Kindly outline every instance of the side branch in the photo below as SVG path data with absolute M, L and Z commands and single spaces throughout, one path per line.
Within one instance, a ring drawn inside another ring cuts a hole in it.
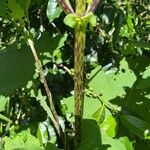
M 43 83 L 45 90 L 47 94 L 48 99 L 50 104 L 50 110 L 52 113 L 53 114 L 50 119 L 51 119 L 53 123 L 57 133 L 59 137 L 63 142 L 64 144 L 64 136 L 63 131 L 59 123 L 59 119 L 54 105 L 52 100 L 52 96 L 50 91 L 45 77 L 43 67 L 42 69 L 42 64 L 37 54 L 34 44 L 33 40 L 29 39 L 28 38 L 28 43 L 29 45 L 35 60 L 36 64 L 37 64 L 37 68 L 40 74 L 40 78 L 42 83 Z

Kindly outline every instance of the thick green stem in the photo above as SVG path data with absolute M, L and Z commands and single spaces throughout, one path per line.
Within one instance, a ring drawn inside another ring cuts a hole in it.
M 83 79 L 84 61 L 84 50 L 85 46 L 86 30 L 86 24 L 79 22 L 77 22 L 75 26 L 75 54 L 74 65 L 75 71 L 74 82 L 75 100 L 75 138 L 74 149 L 76 150 L 79 148 L 81 141 L 81 124 L 83 112 L 84 93 L 84 84 Z M 76 14 L 79 16 L 83 16 L 85 12 L 86 4 L 85 0 L 76 0 Z

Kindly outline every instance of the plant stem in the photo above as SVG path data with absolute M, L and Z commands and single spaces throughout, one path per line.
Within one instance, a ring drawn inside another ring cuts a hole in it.
M 75 134 L 74 149 L 77 150 L 79 147 L 81 143 L 81 124 L 83 113 L 84 92 L 83 74 L 84 66 L 84 50 L 85 46 L 86 30 L 86 24 L 84 24 L 77 22 L 75 26 L 75 51 L 74 66 L 75 70 L 74 81 L 75 102 Z M 83 16 L 85 11 L 86 4 L 85 0 L 76 0 L 76 14 L 79 16 Z
M 50 119 L 51 119 L 53 123 L 57 133 L 59 137 L 62 141 L 64 144 L 64 136 L 63 131 L 59 123 L 59 119 L 54 105 L 52 100 L 52 96 L 49 88 L 45 77 L 43 67 L 42 69 L 42 64 L 37 54 L 34 44 L 33 40 L 29 39 L 28 38 L 28 43 L 30 47 L 36 63 L 37 64 L 37 68 L 40 74 L 40 78 L 42 83 L 43 83 L 45 90 L 47 94 L 48 99 L 50 104 L 50 109 L 53 115 L 52 115 Z

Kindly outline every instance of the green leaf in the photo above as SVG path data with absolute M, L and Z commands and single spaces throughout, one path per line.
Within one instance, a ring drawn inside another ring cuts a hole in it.
M 5 150 L 43 150 L 43 149 L 40 144 L 38 140 L 39 139 L 37 139 L 32 135 L 26 131 L 23 131 L 19 133 L 14 137 L 13 138 L 7 137 L 4 138 L 5 144 L 4 146 Z
M 18 0 L 8 0 L 8 7 L 11 11 L 10 15 L 13 19 L 14 17 L 14 20 L 18 20 L 21 19 L 21 18 L 26 16 L 27 18 L 28 16 L 28 9 L 30 5 L 31 0 L 26 0 L 22 1 Z
M 28 81 L 32 79 L 34 72 L 35 69 L 34 64 L 34 60 L 30 49 L 26 45 L 22 45 L 20 49 L 17 48 L 17 44 L 15 43 L 9 46 L 5 49 L 1 51 L 0 52 L 0 90 L 0 94 L 8 96 L 13 93 L 15 89 L 20 88 L 26 85 Z
M 99 126 L 103 121 L 105 117 L 105 108 L 104 104 L 92 115 L 95 120 L 96 118 L 96 121 L 98 122 Z
M 53 115 L 52 112 L 51 112 L 49 107 L 46 102 L 47 97 L 42 95 L 41 90 L 38 90 L 38 92 L 36 95 L 35 91 L 32 90 L 31 93 L 31 97 L 35 97 L 40 103 L 40 104 L 47 113 L 50 118 L 52 118 Z
M 101 129 L 102 141 L 103 147 L 106 146 L 104 147 L 108 149 L 106 150 L 128 150 L 124 144 L 125 143 L 123 143 L 118 139 L 114 139 L 110 137 L 102 130 Z
M 6 7 L 6 0 L 0 0 L 0 16 L 5 17 L 6 15 L 6 11 L 5 13 Z
M 134 150 L 134 148 L 132 142 L 129 141 L 128 137 L 122 137 L 118 139 L 120 140 L 119 141 L 123 144 L 124 144 L 124 145 L 126 148 L 126 150 Z
M 24 15 L 24 11 L 21 7 L 19 3 L 18 4 L 16 0 L 8 0 L 8 7 L 11 11 L 10 15 L 13 19 L 14 17 L 14 21 L 15 20 L 21 19 Z
M 74 28 L 75 25 L 78 18 L 80 21 L 80 18 L 75 14 L 68 14 L 64 19 L 64 23 L 69 26 L 69 27 Z
M 25 145 L 23 141 L 18 137 L 17 136 L 14 140 L 8 137 L 6 137 L 4 138 L 5 144 L 4 146 L 5 150 L 25 150 Z
M 150 139 L 150 125 L 146 122 L 134 116 L 128 115 L 121 115 L 120 118 L 123 125 L 124 125 L 132 132 L 136 135 L 140 137 L 141 138 L 146 139 Z
M 50 0 L 48 1 L 47 12 L 47 16 L 49 20 L 49 22 L 51 22 L 55 19 L 59 17 L 62 11 L 62 8 L 59 6 L 58 5 L 57 0 Z
M 81 145 L 79 149 L 80 150 L 100 150 L 101 144 L 101 135 L 99 126 L 98 126 L 96 121 L 91 119 L 84 119 L 82 120 L 81 133 Z
M 110 150 L 128 150 L 124 144 L 125 143 L 119 142 L 121 141 L 117 139 L 113 139 L 106 134 L 105 131 L 101 130 L 100 129 L 95 120 L 89 119 L 84 119 L 82 120 L 81 141 L 81 145 L 79 149 L 80 150 L 107 150 L 105 149 Z
M 85 96 L 84 101 L 84 107 L 83 118 L 89 118 L 93 119 L 93 118 L 92 116 L 99 107 L 101 104 L 99 100 L 97 99 L 95 99 L 88 97 Z M 62 103 L 66 105 L 67 109 L 67 112 L 70 113 L 74 113 L 74 96 L 72 96 L 68 98 L 63 100 Z
M 0 98 L 0 112 L 2 112 L 6 110 L 6 104 L 8 103 L 9 99 L 9 97 L 7 97 L 7 98 L 1 95 Z
M 134 40 L 130 41 L 130 43 L 136 47 L 145 48 L 146 50 L 150 50 L 150 43 L 142 41 L 132 41 Z
M 106 131 L 104 132 L 108 134 L 107 135 L 111 137 L 115 137 L 115 136 L 117 132 L 118 126 L 118 120 L 114 117 L 112 115 L 108 117 L 107 117 L 100 126 L 101 130 Z
M 96 25 L 96 16 L 91 12 L 87 14 L 83 19 L 85 19 L 88 24 L 89 22 L 90 26 L 95 27 Z
M 98 95 L 100 95 L 103 100 L 106 101 L 116 98 L 118 96 L 122 97 L 123 98 L 126 93 L 124 89 L 126 88 L 124 87 L 132 87 L 132 86 L 136 80 L 136 76 L 134 74 L 129 68 L 127 61 L 124 58 L 120 63 L 119 69 L 117 72 L 116 69 L 113 69 L 106 71 L 100 67 L 98 67 L 92 71 L 91 76 L 89 80 L 89 87 L 92 88 L 93 92 L 97 94 Z
M 49 142 L 48 142 L 46 146 L 45 150 L 58 150 L 55 146 L 55 145 Z

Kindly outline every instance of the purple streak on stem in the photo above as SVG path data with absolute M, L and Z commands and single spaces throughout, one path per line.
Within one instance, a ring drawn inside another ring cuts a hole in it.
M 74 13 L 74 11 L 69 2 L 70 1 L 66 2 L 66 0 L 58 0 L 58 2 L 65 12 L 65 13 L 70 14 L 70 13 Z
M 93 0 L 92 4 L 87 7 L 86 14 L 90 12 L 94 12 L 98 5 L 101 1 L 102 0 Z

